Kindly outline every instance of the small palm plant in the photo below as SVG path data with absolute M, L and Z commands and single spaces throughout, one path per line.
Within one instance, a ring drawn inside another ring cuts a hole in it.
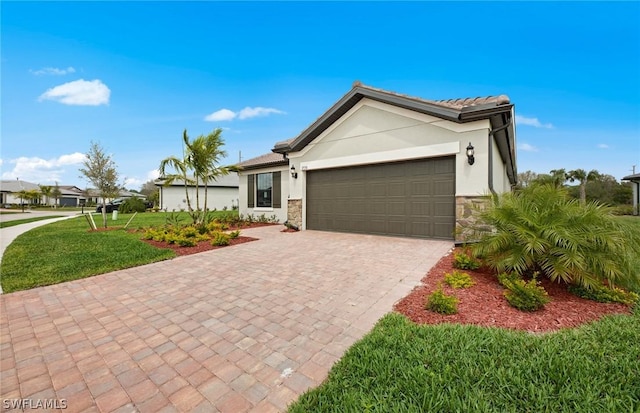
M 521 276 L 530 275 L 537 271 L 552 280 L 589 287 L 601 285 L 606 281 L 610 284 L 632 289 L 640 288 L 640 271 L 637 260 L 640 255 L 640 232 L 618 220 L 611 214 L 610 209 L 596 202 L 582 204 L 576 200 L 569 199 L 566 190 L 552 185 L 534 185 L 513 193 L 503 194 L 493 198 L 489 207 L 478 213 L 478 224 L 492 227 L 493 231 L 480 233 L 480 242 L 473 246 L 474 253 L 486 256 L 486 263 L 500 272 L 513 272 Z

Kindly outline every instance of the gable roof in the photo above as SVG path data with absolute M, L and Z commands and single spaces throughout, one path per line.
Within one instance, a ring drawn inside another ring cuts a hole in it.
M 285 155 L 290 152 L 296 152 L 301 150 L 316 138 L 364 98 L 373 100 L 458 123 L 464 123 L 479 120 L 490 120 L 492 132 L 496 138 L 497 145 L 502 157 L 506 160 L 508 165 L 507 174 L 511 183 L 515 184 L 517 180 L 517 174 L 515 162 L 515 130 L 512 115 L 513 106 L 507 95 L 443 100 L 428 100 L 379 89 L 363 85 L 359 82 L 354 82 L 352 89 L 348 92 L 328 110 L 298 136 L 289 140 L 277 143 L 271 151 Z
M 276 166 L 284 165 L 288 165 L 288 160 L 284 154 L 272 152 L 265 154 L 252 158 L 242 162 L 237 165 L 240 169 L 245 170 L 262 168 Z

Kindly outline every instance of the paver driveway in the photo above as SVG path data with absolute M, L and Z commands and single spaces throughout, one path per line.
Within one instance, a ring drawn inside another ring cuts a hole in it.
M 280 233 L 281 226 L 243 230 L 243 234 L 261 239 L 254 242 L 57 285 L 1 296 L 1 399 L 66 400 L 66 412 L 85 411 L 154 412 L 185 411 L 259 412 L 282 411 L 300 394 L 323 381 L 333 363 L 405 294 L 410 291 L 452 245 L 448 242 L 320 232 Z

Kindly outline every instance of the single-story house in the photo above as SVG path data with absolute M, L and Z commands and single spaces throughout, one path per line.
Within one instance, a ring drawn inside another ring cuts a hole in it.
M 363 85 L 356 81 L 352 89 L 295 138 L 275 144 L 272 152 L 240 163 L 240 210 L 241 214 L 274 215 L 302 230 L 309 229 L 413 237 L 463 240 L 458 227 L 470 218 L 472 204 L 485 201 L 488 194 L 510 191 L 517 182 L 514 106 L 506 95 L 434 101 L 404 95 Z
M 207 209 L 212 210 L 220 210 L 237 208 L 239 200 L 239 177 L 234 173 L 218 177 L 215 181 L 209 181 L 207 185 Z M 188 184 L 185 191 L 185 185 L 183 180 L 176 180 L 168 184 L 161 178 L 153 182 L 159 187 L 160 208 L 169 211 L 173 211 L 188 210 L 187 199 L 187 190 L 192 208 L 196 209 L 196 187 L 192 184 Z M 204 187 L 201 182 L 199 186 L 200 204 L 200 208 L 204 208 Z
M 131 198 L 147 199 L 144 195 L 136 192 L 132 192 L 123 189 L 118 192 L 118 195 L 112 198 L 106 198 L 105 202 L 107 203 L 112 201 L 115 199 L 120 198 L 124 199 Z M 90 197 L 86 200 L 93 205 L 101 205 L 103 202 L 103 198 L 100 193 L 97 189 L 88 189 L 87 192 Z
M 60 194 L 58 201 L 58 205 L 61 206 L 78 207 L 84 205 L 86 202 L 86 197 L 84 194 L 83 190 L 76 186 L 59 186 Z M 53 198 L 50 202 L 54 202 Z
M 634 174 L 627 176 L 623 177 L 622 180 L 630 181 L 632 185 L 633 195 L 633 215 L 640 215 L 640 174 Z
M 32 200 L 20 199 L 19 192 L 23 191 L 36 191 L 40 192 L 40 188 L 39 185 L 29 182 L 20 180 L 0 180 L 0 206 L 15 204 L 20 205 L 21 203 L 28 204 L 37 204 L 39 200 Z

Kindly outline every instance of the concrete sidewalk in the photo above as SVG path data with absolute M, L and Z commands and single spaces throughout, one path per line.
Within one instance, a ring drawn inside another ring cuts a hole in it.
M 310 231 L 282 234 L 280 225 L 241 231 L 260 240 L 60 284 L 0 296 L 0 369 L 3 399 L 65 399 L 68 412 L 281 412 L 304 391 L 321 383 L 336 360 L 420 281 L 428 271 L 454 245 L 450 242 Z

